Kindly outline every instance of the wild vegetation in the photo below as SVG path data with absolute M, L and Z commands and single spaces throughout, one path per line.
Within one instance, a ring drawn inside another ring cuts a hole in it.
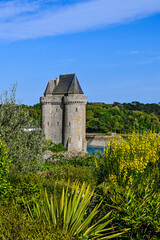
M 131 131 L 136 130 L 141 133 L 147 130 L 152 130 L 156 132 L 160 131 L 160 104 L 146 104 L 140 103 L 135 101 L 131 103 L 123 103 L 123 104 L 116 102 L 112 104 L 98 103 L 88 103 L 86 110 L 86 131 L 89 133 L 105 133 L 113 132 L 127 134 L 133 132 Z M 40 104 L 37 104 L 33 106 L 27 106 L 23 105 L 23 108 L 29 111 L 29 115 L 38 120 L 40 125 L 41 117 L 41 109 Z
M 143 129 L 143 133 L 135 130 L 130 133 L 127 139 L 117 138 L 113 137 L 107 146 L 104 153 L 99 153 L 91 156 L 87 154 L 83 156 L 78 155 L 66 156 L 60 152 L 65 150 L 62 145 L 56 145 L 46 141 L 41 131 L 36 131 L 28 132 L 24 130 L 30 127 L 38 127 L 37 122 L 32 117 L 28 110 L 16 104 L 15 95 L 15 87 L 11 92 L 11 96 L 5 95 L 0 108 L 0 129 L 1 133 L 0 140 L 0 239 L 6 240 L 11 239 L 54 239 L 64 240 L 79 239 L 120 239 L 145 240 L 149 239 L 158 240 L 160 235 L 160 194 L 159 190 L 160 184 L 159 178 L 160 172 L 160 137 L 153 131 L 144 131 L 145 127 Z M 44 161 L 43 155 L 46 149 L 54 152 L 52 156 Z
M 130 133 L 135 130 L 141 133 L 147 130 L 153 130 L 156 132 L 160 132 L 160 106 L 157 104 L 142 104 L 138 102 L 134 102 L 130 103 L 122 103 L 124 104 L 116 103 L 111 104 L 99 103 L 87 103 L 87 112 L 86 116 L 87 120 L 87 132 L 106 133 L 110 132 L 123 133 Z
M 36 172 L 40 166 L 42 162 L 43 149 L 45 146 L 45 139 L 41 131 L 29 131 L 28 129 L 33 127 L 37 128 L 39 126 L 36 120 L 32 117 L 30 117 L 29 112 L 25 111 L 21 105 L 16 105 L 16 85 L 14 84 L 9 93 L 6 91 L 1 95 L 0 118 L 0 136 L 5 142 L 7 146 L 9 151 L 8 153 L 11 160 L 11 166 L 12 170 L 15 170 L 21 172 Z

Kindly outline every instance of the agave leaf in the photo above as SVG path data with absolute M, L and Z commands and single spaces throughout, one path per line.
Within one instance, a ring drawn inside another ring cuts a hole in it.
M 45 187 L 44 201 L 45 199 L 44 204 L 45 202 L 45 206 L 48 210 L 49 212 L 50 210 L 50 205 L 48 195 Z
M 62 214 L 64 206 L 64 186 L 63 188 L 61 197 L 60 206 L 60 213 L 59 211 L 61 217 L 62 215 Z
M 73 196 L 72 204 L 75 206 L 75 202 L 78 194 L 79 187 L 78 182 L 75 182 L 72 187 L 71 196 Z M 72 210 L 72 211 L 76 209 L 75 208 L 73 209 Z
M 68 207 L 69 208 L 65 209 L 66 214 L 65 221 L 65 230 L 67 230 L 69 228 L 70 220 L 72 216 L 72 210 L 73 206 L 72 201 L 72 195 L 71 195 L 69 200 Z
M 57 180 L 54 185 L 54 193 L 53 197 L 54 201 L 54 204 L 55 210 L 58 204 L 57 201 Z
M 86 218 L 80 226 L 79 226 L 77 230 L 74 234 L 74 235 L 79 234 L 85 232 L 85 233 L 82 235 L 85 236 L 88 234 L 85 234 L 86 232 L 87 229 L 88 231 L 88 226 L 91 222 L 93 218 L 98 212 L 99 211 L 96 211 L 92 213 L 87 217 L 87 220 Z
M 60 201 L 58 203 L 56 195 L 56 189 L 54 192 L 54 200 L 52 194 L 49 202 L 48 194 L 45 188 L 44 197 L 42 200 L 42 204 L 40 206 L 37 202 L 34 206 L 35 217 L 40 218 L 46 222 L 53 225 L 56 228 L 60 229 L 65 230 L 72 236 L 77 236 L 82 235 L 80 236 L 88 237 L 94 239 L 98 237 L 98 239 L 107 239 L 114 238 L 124 233 L 122 232 L 114 232 L 112 231 L 109 235 L 109 231 L 114 229 L 111 227 L 106 229 L 106 226 L 113 220 L 111 219 L 107 221 L 106 220 L 112 211 L 110 212 L 96 223 L 91 226 L 89 226 L 94 216 L 98 214 L 100 210 L 101 202 L 95 206 L 88 216 L 84 219 L 90 203 L 94 193 L 94 189 L 92 192 L 89 185 L 88 187 L 84 182 L 80 189 L 80 183 L 77 181 L 72 185 L 71 194 L 68 198 L 69 181 L 66 190 L 63 188 Z M 108 234 L 105 233 L 108 232 Z
M 109 204 L 105 204 L 105 206 L 111 207 L 117 209 L 115 210 L 120 210 L 120 207 L 117 207 Z
M 101 204 L 100 202 L 100 204 L 95 206 L 95 207 L 89 215 L 83 222 L 76 231 L 75 234 L 78 234 L 82 231 L 86 229 L 86 228 L 93 218 L 99 211 L 99 207 Z
M 81 223 L 81 222 L 85 216 L 86 213 L 88 209 L 88 206 L 92 197 L 93 193 L 93 190 L 92 192 L 89 196 L 89 192 L 86 191 L 86 193 L 83 197 L 80 203 L 78 209 L 77 207 L 77 212 L 76 212 L 73 220 L 74 223 L 71 229 L 72 232 L 75 232 Z M 88 188 L 87 189 L 88 191 Z M 94 212 L 93 213 L 94 215 Z
M 84 210 L 88 208 L 88 204 L 89 204 L 91 199 L 93 195 L 94 189 L 90 194 L 90 188 L 89 185 L 85 191 L 85 188 L 81 195 L 81 199 L 80 200 L 82 201 L 78 201 L 79 203 L 79 205 L 76 212 L 75 218 L 74 220 L 78 219 L 76 218 L 79 217 L 82 212 L 84 212 Z
M 76 211 L 78 207 L 80 201 L 85 190 L 85 184 L 84 182 L 81 188 L 79 193 L 78 193 L 79 189 L 79 184 L 77 181 L 77 184 L 75 186 L 75 190 L 72 205 L 73 203 L 74 208 L 73 209 L 73 216 Z M 77 196 L 77 194 L 78 195 L 78 199 Z
M 70 220 L 72 223 L 76 221 L 77 217 L 77 214 L 79 207 L 80 202 L 83 200 L 82 196 L 85 190 L 85 183 L 83 184 L 79 193 L 78 194 L 79 188 L 79 183 L 78 183 L 73 187 L 75 187 L 75 191 L 73 193 L 73 200 L 71 201 L 72 205 L 71 218 Z
M 85 195 L 82 199 L 82 196 L 84 192 L 80 192 L 77 198 L 77 202 L 76 203 L 76 199 L 74 203 L 76 204 L 76 210 L 73 211 L 72 214 L 70 221 L 71 223 L 71 227 L 70 231 L 73 233 L 78 227 L 81 223 L 82 219 L 83 219 L 88 207 L 88 202 L 86 202 L 86 198 Z M 79 197 L 80 195 L 81 197 L 81 198 Z M 72 205 L 73 207 L 73 204 Z
M 114 232 L 115 233 L 111 232 L 108 236 L 105 236 L 100 238 L 101 240 L 115 238 L 115 237 L 119 237 L 119 236 L 124 234 L 126 232 L 124 231 L 116 233 Z
M 42 206 L 42 211 L 44 214 L 48 223 L 51 223 L 50 213 L 51 211 L 51 205 L 50 204 L 48 195 L 46 189 L 45 190 L 44 197 L 43 208 Z
M 96 234 L 97 236 L 102 235 L 103 232 L 105 232 L 115 229 L 115 227 L 109 227 L 111 228 L 107 228 L 101 229 L 99 232 L 98 230 Z M 107 221 L 110 222 L 110 221 L 111 220 Z M 113 219 L 112 218 L 112 220 L 113 220 Z M 115 232 L 114 231 L 114 233 L 115 233 Z
M 98 225 L 96 226 L 88 232 L 88 235 L 91 236 L 97 236 L 101 235 L 102 236 L 106 235 L 106 231 L 109 231 L 108 228 L 105 228 L 112 220 L 113 219 L 109 220 L 106 222 L 99 224 L 99 227 Z
M 22 195 L 22 198 L 21 198 L 24 205 L 28 211 L 29 212 L 28 216 L 32 218 L 33 218 L 33 215 L 31 210 L 29 206 L 25 201 Z
M 42 211 L 45 217 L 47 222 L 50 224 L 51 223 L 48 209 L 46 208 L 42 208 Z
M 112 213 L 110 212 L 106 215 L 96 223 L 89 228 L 87 230 L 85 233 L 86 234 L 92 234 L 92 232 L 96 232 L 94 233 L 96 234 L 102 231 L 113 219 L 111 219 L 103 223 L 100 222 L 104 221 L 107 217 L 108 219 L 108 216 Z
M 55 211 L 53 203 L 53 197 L 51 194 L 51 208 L 50 206 L 51 212 L 51 220 L 54 225 L 55 226 L 57 222 L 56 219 Z
M 35 205 L 34 203 L 35 212 L 37 217 L 40 218 L 41 214 L 39 204 L 37 202 Z

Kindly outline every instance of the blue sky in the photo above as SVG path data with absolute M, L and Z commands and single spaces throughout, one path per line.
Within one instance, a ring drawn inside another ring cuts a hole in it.
M 10 87 L 12 83 L 18 82 L 17 97 L 22 103 L 30 105 L 38 103 L 40 96 L 42 96 L 49 79 L 53 79 L 60 74 L 72 73 L 76 73 L 83 90 L 89 102 L 98 102 L 113 103 L 114 101 L 123 102 L 139 101 L 145 103 L 160 102 L 160 0 L 64 0 L 7 0 L 0 0 L 0 92 Z

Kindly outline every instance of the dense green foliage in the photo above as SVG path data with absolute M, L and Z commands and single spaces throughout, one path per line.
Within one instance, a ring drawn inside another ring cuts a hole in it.
M 141 184 L 134 188 L 132 187 L 128 188 L 123 188 L 110 183 L 109 185 L 106 181 L 97 187 L 97 194 L 99 194 L 100 199 L 102 199 L 105 206 L 104 210 L 101 213 L 101 217 L 106 214 L 106 208 L 108 212 L 108 208 L 113 210 L 113 220 L 112 224 L 120 227 L 119 229 L 128 227 L 130 230 L 123 238 L 127 240 L 129 239 L 140 240 L 146 240 L 150 239 L 159 240 L 160 228 L 160 205 L 159 207 L 160 199 L 160 193 Z
M 160 129 L 160 105 L 155 103 L 151 104 L 146 104 L 140 103 L 135 101 L 131 103 L 123 103 L 123 104 L 116 102 L 112 104 L 98 103 L 88 103 L 86 110 L 86 132 L 91 133 L 105 133 L 112 132 L 123 133 L 127 133 L 131 132 L 136 129 L 141 132 L 148 130 L 153 130 L 159 133 Z M 33 106 L 27 106 L 23 105 L 23 109 L 29 110 L 29 114 L 40 122 L 38 123 L 41 124 L 41 108 L 40 104 L 37 104 Z
M 56 144 L 55 144 L 50 140 L 48 140 L 47 145 L 47 150 L 49 150 L 55 153 L 60 152 L 67 151 L 67 148 L 64 147 L 62 143 Z
M 23 104 L 21 105 L 25 112 L 26 110 L 29 114 L 29 116 L 37 120 L 39 124 L 40 127 L 41 123 L 41 106 L 39 102 L 38 104 L 36 104 L 32 106 L 25 105 Z
M 87 106 L 87 115 L 86 113 L 87 122 L 86 124 L 87 132 L 104 133 L 112 132 L 123 133 L 128 133 L 134 130 L 138 130 L 139 132 L 143 132 L 146 130 L 153 130 L 159 133 L 160 129 L 160 123 L 159 119 L 160 115 L 160 106 L 156 104 L 142 104 L 135 102 L 133 103 L 122 103 L 124 104 L 116 103 L 112 104 L 96 103 L 88 103 Z
M 131 228 L 131 232 L 129 233 L 130 239 L 159 239 L 160 225 L 160 193 L 159 191 L 160 183 L 159 179 L 160 175 L 160 137 L 151 132 L 140 135 L 134 132 L 128 136 L 127 141 L 125 141 L 121 137 L 117 143 L 117 139 L 113 138 L 107 146 L 103 157 L 95 159 L 95 175 L 99 184 L 97 187 L 97 192 L 101 198 L 110 208 L 115 210 L 113 214 L 114 218 L 113 222 L 118 223 L 123 227 L 127 227 Z
M 87 131 L 104 133 L 111 132 L 118 132 L 129 133 L 132 129 L 139 130 L 127 135 L 125 142 L 120 136 L 118 143 L 116 138 L 112 137 L 104 152 L 91 156 L 87 154 L 82 156 L 73 154 L 59 153 L 66 150 L 61 144 L 57 145 L 45 141 L 41 131 L 25 131 L 31 127 L 38 128 L 37 119 L 40 124 L 40 103 L 32 107 L 16 104 L 15 95 L 15 85 L 9 98 L 7 93 L 1 98 L 0 115 L 0 208 L 0 239 L 47 239 L 76 240 L 80 239 L 85 240 L 91 238 L 99 228 L 97 223 L 101 223 L 102 218 L 104 225 L 115 233 L 129 228 L 130 230 L 124 233 L 121 237 L 125 240 L 146 240 L 150 239 L 155 240 L 159 240 L 160 232 L 160 194 L 159 190 L 160 164 L 160 136 L 153 132 L 147 130 L 152 129 L 158 132 L 159 128 L 160 106 L 156 104 L 141 104 L 137 102 L 133 102 L 129 104 L 113 103 L 115 104 L 91 103 L 87 104 Z M 88 191 L 86 202 L 87 210 L 84 217 L 76 218 L 76 223 L 66 222 L 66 212 L 69 217 L 76 207 L 82 214 L 85 191 Z M 101 204 L 102 209 L 94 215 L 94 209 L 97 204 Z M 48 153 L 49 158 L 45 160 L 42 157 L 45 150 L 49 150 Z M 105 216 L 110 213 L 108 222 L 106 221 Z M 75 206 L 76 199 L 79 199 L 79 204 Z M 76 225 L 74 233 L 70 231 Z M 78 179 L 78 187 L 76 188 L 75 183 Z M 53 209 L 56 213 L 56 217 L 53 216 Z M 46 189 L 48 195 L 44 194 L 44 189 Z M 89 189 L 82 187 L 90 185 Z M 58 224 L 52 224 L 57 220 Z M 52 194 L 54 197 L 52 205 Z M 106 230 L 101 232 L 106 234 Z M 101 237 L 97 235 L 97 240 Z M 120 239 L 115 236 L 114 239 Z M 143 132 L 146 128 L 147 132 Z
M 8 150 L 4 142 L 0 139 L 0 199 L 4 199 L 8 197 L 9 193 L 10 189 L 11 190 L 8 177 L 9 173 L 10 165 L 11 160 L 8 157 Z
M 50 159 L 41 167 L 41 171 L 36 174 L 16 174 L 11 172 L 9 176 L 10 185 L 12 186 L 12 197 L 16 203 L 16 210 L 10 211 L 10 204 L 1 208 L 0 213 L 0 224 L 2 235 L 6 239 L 12 239 L 8 236 L 16 236 L 16 231 L 20 239 L 30 239 L 25 236 L 29 236 L 35 239 L 49 239 L 49 236 L 56 239 L 56 233 L 57 235 L 57 239 L 63 239 L 63 237 L 66 233 L 66 239 L 73 239 L 69 233 L 61 230 L 56 229 L 45 223 L 39 219 L 30 219 L 23 205 L 22 196 L 26 203 L 32 208 L 34 202 L 40 200 L 41 203 L 41 194 L 44 188 L 46 188 L 49 195 L 55 194 L 55 185 L 56 187 L 57 200 L 61 198 L 62 190 L 64 188 L 66 189 L 68 178 L 70 178 L 70 184 L 69 188 L 71 189 L 75 180 L 79 180 L 82 185 L 84 181 L 91 184 L 91 189 L 96 188 L 94 201 L 90 208 L 92 208 L 103 200 L 102 206 L 105 206 L 95 219 L 94 217 L 94 223 L 105 216 L 109 212 L 112 210 L 111 216 L 112 220 L 108 226 L 113 227 L 117 226 L 116 230 L 122 230 L 126 228 L 131 228 L 131 230 L 123 235 L 123 239 L 142 240 L 152 239 L 157 240 L 159 239 L 160 223 L 159 219 L 160 211 L 160 204 L 159 206 L 160 196 L 158 184 L 152 184 L 153 172 L 152 167 L 148 166 L 148 180 L 141 176 L 141 180 L 138 184 L 139 175 L 133 179 L 132 185 L 128 185 L 128 182 L 122 185 L 115 181 L 115 178 L 112 178 L 110 173 L 116 173 L 115 164 L 110 169 L 108 166 L 106 155 L 101 154 L 100 156 L 96 155 L 91 156 L 87 155 L 80 157 L 80 156 L 69 159 L 60 155 L 54 156 L 54 159 L 60 159 L 54 163 Z M 102 162 L 107 162 L 103 166 L 101 176 L 97 166 Z M 113 157 L 109 159 L 112 166 Z M 12 209 L 14 209 L 13 203 L 11 202 Z M 158 171 L 159 165 L 157 165 L 157 173 Z M 24 230 L 22 234 L 22 224 Z M 152 185 L 147 186 L 148 182 Z M 8 231 L 6 231 L 7 225 L 8 227 Z
M 71 237 L 67 232 L 63 231 L 60 229 L 55 230 L 52 226 L 44 223 L 37 219 L 31 219 L 28 215 L 26 211 L 27 210 L 22 209 L 20 205 L 15 203 L 7 206 L 1 205 L 0 210 L 0 239 L 5 240 L 32 240 L 30 239 L 39 240 L 76 240 L 76 238 Z
M 9 149 L 9 156 L 12 160 L 11 165 L 12 169 L 21 172 L 26 172 L 30 171 L 34 172 L 37 171 L 43 160 L 42 159 L 43 151 L 45 143 L 45 138 L 40 130 L 28 131 L 29 128 L 37 128 L 38 124 L 36 120 L 30 117 L 28 111 L 25 111 L 21 105 L 16 105 L 16 85 L 14 85 L 10 92 L 10 96 L 8 96 L 8 91 L 1 95 L 0 118 L 0 137 L 4 140 L 6 144 Z
M 36 218 L 49 225 L 52 225 L 55 230 L 60 229 L 65 232 L 66 231 L 70 236 L 77 237 L 82 237 L 82 239 L 109 239 L 117 237 L 123 234 L 125 232 L 114 232 L 114 227 L 110 228 L 106 228 L 112 220 L 107 220 L 111 212 L 107 213 L 103 218 L 94 223 L 93 222 L 94 218 L 98 215 L 101 210 L 101 203 L 96 205 L 91 211 L 90 205 L 94 195 L 94 190 L 91 191 L 90 186 L 83 183 L 81 187 L 78 181 L 74 182 L 71 189 L 70 188 L 69 180 L 66 188 L 62 188 L 61 198 L 57 197 L 56 191 L 54 191 L 54 197 L 52 194 L 49 199 L 46 188 L 41 202 L 36 201 L 33 208 L 33 213 L 30 208 L 27 204 L 27 209 L 32 219 Z M 92 225 L 90 224 L 92 221 Z

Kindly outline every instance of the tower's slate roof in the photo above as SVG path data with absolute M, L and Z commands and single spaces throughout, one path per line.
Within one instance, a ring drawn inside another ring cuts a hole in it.
M 54 88 L 52 93 L 53 95 L 56 94 L 83 94 L 83 92 L 77 78 L 75 74 L 67 74 L 65 75 L 60 75 L 59 80 L 59 81 L 58 85 Z
M 44 93 L 44 95 L 48 94 L 52 94 L 53 90 L 55 87 L 55 81 L 53 80 L 49 80 L 48 84 L 47 85 L 46 89 Z

